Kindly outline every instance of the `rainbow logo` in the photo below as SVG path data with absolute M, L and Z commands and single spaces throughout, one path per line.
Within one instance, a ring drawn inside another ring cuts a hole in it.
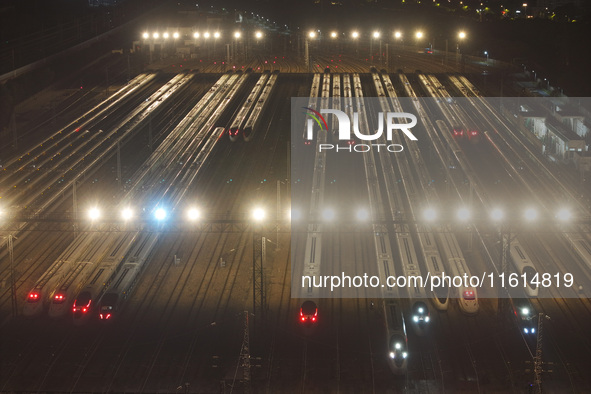
M 302 107 L 305 109 L 309 111 L 311 111 L 306 114 L 310 116 L 316 121 L 321 130 L 323 129 L 322 125 L 324 125 L 324 130 L 328 130 L 327 122 L 326 121 L 324 117 L 317 111 L 311 108 L 307 107 Z M 308 139 L 312 139 L 312 134 L 311 125 L 309 122 L 308 131 Z

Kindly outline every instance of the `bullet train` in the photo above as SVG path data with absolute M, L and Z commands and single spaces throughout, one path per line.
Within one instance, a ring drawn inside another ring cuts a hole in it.
M 87 282 L 74 302 L 72 309 L 74 324 L 78 325 L 83 324 L 89 320 L 92 316 L 96 316 L 94 308 L 103 293 L 110 282 L 110 279 L 116 274 L 120 264 L 131 247 L 138 234 L 137 232 L 130 233 L 122 235 L 118 235 L 109 250 L 91 276 L 89 281 Z
M 524 335 L 531 336 L 535 337 L 537 333 L 537 316 L 536 311 L 529 299 L 525 298 L 512 298 L 511 300 L 512 310 L 518 326 Z
M 524 290 L 527 296 L 532 297 L 538 297 L 538 287 L 536 283 L 531 283 L 531 279 L 535 278 L 538 272 L 527 253 L 517 239 L 513 239 L 509 249 L 510 259 L 516 271 L 520 275 L 525 274 L 528 279 L 527 285 Z
M 53 300 L 57 290 L 64 278 L 68 275 L 80 253 L 79 247 L 90 237 L 90 233 L 84 232 L 77 237 L 40 278 L 29 292 L 23 310 L 24 317 L 33 317 L 42 313 L 44 309 L 48 307 Z M 58 300 L 64 297 L 57 295 Z
M 241 132 L 241 128 L 243 124 L 245 124 L 248 114 L 251 112 L 268 77 L 269 73 L 268 71 L 265 71 L 259 78 L 255 86 L 242 105 L 237 115 L 234 119 L 229 129 L 228 130 L 228 134 L 231 141 L 234 142 L 238 139 Z
M 436 234 L 442 254 L 442 256 L 447 263 L 449 271 L 452 275 L 458 277 L 471 276 L 469 269 L 454 235 L 448 231 L 444 231 Z M 468 286 L 457 286 L 455 289 L 459 307 L 461 311 L 467 314 L 472 315 L 477 313 L 479 309 L 479 305 L 478 301 L 476 288 Z
M 393 299 L 385 299 L 383 304 L 386 327 L 387 361 L 390 368 L 393 373 L 398 375 L 405 374 L 407 370 L 408 358 L 408 349 L 407 336 L 405 322 L 403 313 L 397 301 Z
M 158 233 L 142 233 L 139 237 L 138 241 L 134 244 L 118 272 L 111 281 L 98 302 L 98 309 L 97 311 L 99 319 L 104 321 L 113 319 L 121 309 L 122 304 L 129 296 L 133 290 L 143 270 L 144 265 L 152 251 L 159 237 Z
M 64 280 L 60 284 L 53 297 L 49 306 L 49 316 L 52 318 L 58 318 L 67 314 L 70 309 L 73 302 L 76 298 L 90 276 L 94 271 L 98 263 L 107 250 L 111 240 L 118 234 L 106 234 L 96 233 L 91 235 L 88 239 L 80 248 L 82 252 L 71 270 Z

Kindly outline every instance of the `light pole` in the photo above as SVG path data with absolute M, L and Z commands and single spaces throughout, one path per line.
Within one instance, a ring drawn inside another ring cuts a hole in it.
M 263 238 L 260 239 L 260 245 L 257 235 L 257 224 L 261 223 L 265 220 L 266 214 L 265 210 L 259 207 L 252 210 L 252 218 L 253 222 L 252 226 L 252 243 L 253 257 L 252 261 L 253 267 L 253 312 L 259 325 L 262 326 L 264 319 L 266 304 L 264 288 L 264 263 L 266 251 L 265 248 L 265 242 Z M 259 312 L 257 315 L 257 309 Z
M 373 52 L 373 40 L 375 39 L 379 39 L 380 37 L 380 32 L 376 31 L 375 30 L 372 34 L 372 36 L 370 39 L 370 59 L 372 62 L 374 57 Z M 380 61 L 381 59 L 381 39 L 380 41 Z
M 423 35 L 424 35 L 422 31 L 417 31 L 415 34 L 416 41 L 416 45 L 418 46 L 420 41 L 423 37 Z
M 359 33 L 357 31 L 353 31 L 351 34 L 352 39 L 355 41 L 355 47 L 356 55 L 358 55 L 358 43 Z
M 305 54 L 304 52 L 305 60 L 306 70 L 310 72 L 310 62 L 309 43 L 309 39 L 311 40 L 315 38 L 316 36 L 316 32 L 314 31 L 310 31 L 306 37 L 305 40 Z
M 216 31 L 213 35 L 214 36 L 213 53 L 213 57 L 215 60 L 216 52 L 216 45 L 217 41 L 220 37 L 221 35 L 220 33 Z
M 522 5 L 524 9 L 524 18 L 527 19 L 527 8 L 528 4 L 527 3 L 523 3 Z
M 534 369 L 536 392 L 538 394 L 542 394 L 542 358 L 543 324 L 543 319 L 550 320 L 549 316 L 543 313 L 538 313 L 538 322 L 536 344 L 536 354 L 534 358 Z
M 486 63 L 488 66 L 489 60 L 489 53 L 488 51 L 484 51 L 484 55 L 486 55 Z
M 394 34 L 394 36 L 396 40 L 401 42 L 402 49 L 404 47 L 404 43 L 403 36 L 401 31 L 396 31 Z
M 232 61 L 235 62 L 236 62 L 237 55 L 238 51 L 238 41 L 241 37 L 241 32 L 237 31 L 234 34 L 233 46 L 232 51 Z
M 460 47 L 461 43 L 466 39 L 467 35 L 464 31 L 460 31 L 458 34 L 458 40 L 456 48 L 456 63 L 460 62 L 462 65 L 462 70 L 460 71 L 463 71 L 463 54 Z

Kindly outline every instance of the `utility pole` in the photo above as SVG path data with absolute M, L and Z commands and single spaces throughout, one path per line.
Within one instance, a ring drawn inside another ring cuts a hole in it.
M 74 226 L 74 230 L 77 236 L 78 230 L 78 220 L 77 222 L 78 216 L 78 211 L 77 190 L 77 186 L 78 178 L 77 178 L 73 180 L 72 188 L 73 206 Z
M 258 237 L 255 227 L 253 230 L 253 310 L 256 320 L 257 326 L 262 327 L 265 320 L 265 314 L 266 304 L 264 284 L 264 269 L 266 253 L 266 239 L 263 237 Z
M 508 266 L 508 262 L 511 238 L 511 230 L 504 230 L 502 222 L 500 225 L 500 250 L 501 272 L 507 279 L 509 274 Z M 507 316 L 509 316 L 509 304 L 508 299 L 509 295 L 506 290 L 506 287 L 499 287 L 498 302 L 498 320 L 504 324 L 507 320 Z
M 16 124 L 15 110 L 13 109 L 10 122 L 13 136 L 13 149 L 16 150 L 18 149 L 18 140 Z
M 539 312 L 538 317 L 537 337 L 536 346 L 536 354 L 534 358 L 534 367 L 536 394 L 542 394 L 542 376 L 541 378 L 542 370 L 542 354 L 543 332 L 543 319 L 551 320 L 549 316 Z
M 277 205 L 276 209 L 277 211 L 276 215 L 277 224 L 279 224 L 279 222 L 281 215 L 281 181 L 277 179 Z M 279 235 L 279 225 L 277 225 L 276 244 L 276 250 L 280 250 Z
M 18 313 L 17 305 L 16 286 L 16 281 L 14 269 L 13 239 L 15 238 L 12 234 L 8 234 L 8 246 L 10 265 L 11 297 L 12 317 L 16 317 Z
M 306 72 L 309 72 L 309 51 L 308 44 L 308 40 L 306 37 L 305 42 L 304 54 L 305 60 Z
M 244 329 L 243 340 L 241 348 L 240 357 L 240 367 L 242 367 L 243 371 L 244 392 L 249 394 L 250 390 L 251 369 L 250 358 L 251 358 L 250 354 L 249 331 L 249 315 L 248 311 L 244 311 Z
M 121 169 L 121 153 L 120 142 L 120 138 L 118 138 L 117 143 L 117 180 L 119 188 L 121 188 L 121 176 L 122 178 Z

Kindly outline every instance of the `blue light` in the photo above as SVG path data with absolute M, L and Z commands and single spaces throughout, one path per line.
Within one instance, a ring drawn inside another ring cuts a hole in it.
M 158 208 L 155 212 L 155 218 L 160 221 L 165 219 L 167 215 L 166 211 L 162 208 Z

